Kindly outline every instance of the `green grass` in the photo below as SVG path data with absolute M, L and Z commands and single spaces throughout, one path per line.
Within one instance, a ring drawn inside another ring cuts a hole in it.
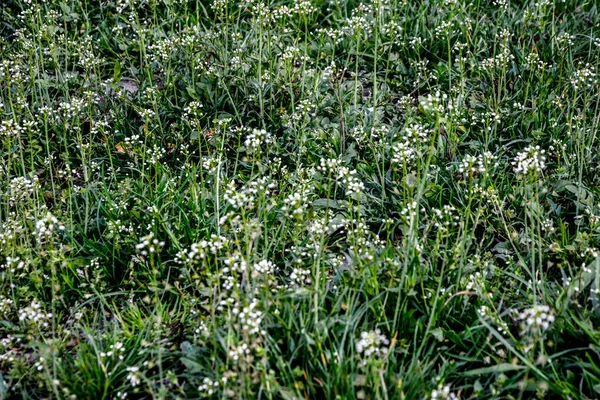
M 3 0 L 0 13 L 0 398 L 46 399 L 201 398 L 274 399 L 515 399 L 538 398 L 597 399 L 600 395 L 600 145 L 597 140 L 600 118 L 600 10 L 593 0 L 373 0 L 238 1 L 162 0 Z

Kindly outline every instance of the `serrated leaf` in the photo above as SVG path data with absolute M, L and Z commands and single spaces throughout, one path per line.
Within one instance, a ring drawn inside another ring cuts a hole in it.
M 195 353 L 196 352 L 196 348 L 188 341 L 183 341 L 181 344 L 181 349 L 182 353 L 186 356 L 188 356 Z
M 199 372 L 203 371 L 201 364 L 188 358 L 183 357 L 182 356 L 181 361 L 187 369 L 188 371 L 193 373 L 195 372 Z
M 195 100 L 199 99 L 198 98 L 198 95 L 194 88 L 190 86 L 187 86 L 186 89 L 187 93 Z
M 442 328 L 438 327 L 439 328 L 434 329 L 430 332 L 434 338 L 435 337 L 439 342 L 442 342 L 444 340 L 444 336 Z
M 342 161 L 346 163 L 350 162 L 353 158 L 355 158 L 357 154 L 354 148 L 354 143 L 351 144 L 346 148 L 344 154 L 342 158 Z
M 134 94 L 138 91 L 138 88 L 134 81 L 126 80 L 120 80 L 119 83 L 119 85 L 129 92 L 129 93 Z

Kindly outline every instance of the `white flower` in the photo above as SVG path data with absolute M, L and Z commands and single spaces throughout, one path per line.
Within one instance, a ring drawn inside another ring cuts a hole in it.
M 9 200 L 12 205 L 25 200 L 31 196 L 39 185 L 37 175 L 32 180 L 28 178 L 24 177 L 16 177 L 11 180 L 10 185 L 10 198 Z
M 384 356 L 388 351 L 388 347 L 389 341 L 385 335 L 381 334 L 380 328 L 369 332 L 363 331 L 360 336 L 360 340 L 356 344 L 356 351 L 364 357 L 362 358 L 368 358 L 372 356 L 379 357 Z
M 198 390 L 206 395 L 210 395 L 214 394 L 215 389 L 219 386 L 219 382 L 217 381 L 213 381 L 209 378 L 205 377 L 202 384 L 198 387 Z
M 437 389 L 434 389 L 431 393 L 431 400 L 440 400 L 453 399 L 457 399 L 457 398 L 456 394 L 450 392 L 451 389 L 449 385 L 446 385 L 440 388 L 441 384 Z
M 555 318 L 552 310 L 546 305 L 535 305 L 532 307 L 524 310 L 518 314 L 518 319 L 522 321 L 523 334 L 527 333 L 540 334 L 549 329 L 550 325 L 553 323 Z
M 154 238 L 154 234 L 150 233 L 142 238 L 141 242 L 136 245 L 136 249 L 141 255 L 145 256 L 149 253 L 155 253 L 161 249 L 165 244 L 165 242 Z
M 417 152 L 410 142 L 406 141 L 395 143 L 392 147 L 393 154 L 391 160 L 392 163 L 402 165 L 409 165 L 417 156 Z
M 34 301 L 29 306 L 19 310 L 18 315 L 19 321 L 25 322 L 31 325 L 39 325 L 42 327 L 48 327 L 53 315 L 50 313 L 44 313 L 40 304 Z
M 284 205 L 281 209 L 289 216 L 300 217 L 305 211 L 307 207 L 308 199 L 308 192 L 300 190 L 293 193 L 287 196 L 284 200 Z
M 357 170 L 352 170 L 346 167 L 339 167 L 338 172 L 338 180 L 345 185 L 346 189 L 346 196 L 352 197 L 358 195 L 362 193 L 364 189 L 364 184 L 357 176 Z
M 136 387 L 141 381 L 140 377 L 138 373 L 139 371 L 139 367 L 127 367 L 128 374 L 127 377 L 132 387 Z
M 263 260 L 258 263 L 255 263 L 253 267 L 254 273 L 255 276 L 272 274 L 274 271 L 275 266 L 271 261 Z
M 44 242 L 45 240 L 50 238 L 55 230 L 59 230 L 61 231 L 65 229 L 64 225 L 60 223 L 57 218 L 48 212 L 46 216 L 36 222 L 35 231 L 37 238 L 40 242 Z
M 518 153 L 516 158 L 513 164 L 515 173 L 520 176 L 535 173 L 540 173 L 546 168 L 545 162 L 546 158 L 544 154 L 546 150 L 540 149 L 540 146 L 528 146 L 522 152 Z
M 263 145 L 272 143 L 272 137 L 270 133 L 263 129 L 259 130 L 260 129 L 253 129 L 251 133 L 246 137 L 244 144 L 250 154 L 251 153 L 259 151 Z

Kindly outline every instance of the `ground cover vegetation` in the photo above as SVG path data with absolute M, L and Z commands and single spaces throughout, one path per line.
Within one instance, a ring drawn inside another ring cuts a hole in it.
M 351 399 L 594 398 L 600 397 L 600 183 L 599 108 L 600 17 L 596 1 L 554 0 L 370 0 L 244 0 L 3 0 L 0 15 L 0 398 L 122 399 L 127 398 Z

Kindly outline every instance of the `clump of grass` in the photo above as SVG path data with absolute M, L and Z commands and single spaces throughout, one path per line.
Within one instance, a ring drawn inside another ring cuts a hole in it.
M 167 0 L 46 1 L 8 0 L 0 9 L 0 398 L 329 398 L 333 399 L 596 398 L 600 395 L 600 291 L 598 158 L 600 18 L 593 2 L 557 1 L 346 1 L 308 0 L 291 2 Z

